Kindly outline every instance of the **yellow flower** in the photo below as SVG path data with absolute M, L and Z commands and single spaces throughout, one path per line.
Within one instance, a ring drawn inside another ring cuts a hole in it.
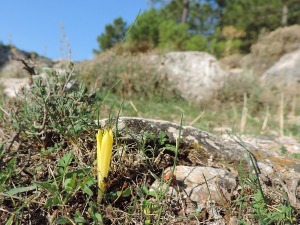
M 113 133 L 111 129 L 109 130 L 104 130 L 104 132 L 101 131 L 103 130 L 98 130 L 98 133 L 96 134 L 97 144 L 97 168 L 98 186 L 99 190 L 98 195 L 98 202 L 101 202 L 104 193 L 106 188 L 105 181 L 103 180 L 108 177 L 108 173 L 110 165 L 112 154 L 113 137 Z

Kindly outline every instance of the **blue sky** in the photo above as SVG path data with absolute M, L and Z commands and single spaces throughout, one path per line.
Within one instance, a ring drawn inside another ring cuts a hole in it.
M 149 1 L 145 0 L 111 0 L 107 1 L 95 0 L 88 0 L 84 1 L 76 0 L 5 0 L 1 1 L 0 26 L 0 41 L 7 45 L 11 43 L 22 50 L 33 51 L 50 58 L 55 59 L 66 57 L 68 51 L 65 43 L 69 41 L 71 52 L 71 59 L 76 61 L 81 60 L 88 59 L 93 57 L 93 49 L 98 48 L 98 44 L 96 40 L 97 36 L 103 32 L 106 24 L 112 23 L 114 19 L 121 16 L 128 24 L 132 23 L 140 10 L 142 12 L 150 8 Z M 62 32 L 67 36 L 62 40 Z M 62 31 L 61 27 L 62 23 L 64 27 Z

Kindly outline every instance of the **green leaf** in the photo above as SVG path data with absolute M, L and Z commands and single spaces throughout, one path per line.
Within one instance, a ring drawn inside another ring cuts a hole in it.
M 43 182 L 36 182 L 37 185 L 42 188 L 52 193 L 57 193 L 58 191 L 58 189 L 55 183 Z
M 10 160 L 6 166 L 6 170 L 10 172 L 11 174 L 14 170 L 15 172 L 16 162 L 16 158 L 14 158 Z
M 70 224 L 71 221 L 69 221 L 71 220 L 65 217 L 62 217 L 58 218 L 55 222 L 55 224 Z
M 145 132 L 145 134 L 144 134 L 146 139 L 148 139 L 152 141 L 156 139 L 155 138 L 154 134 Z
M 54 194 L 56 195 L 52 198 L 47 199 L 45 206 L 47 208 L 54 206 L 61 203 L 61 202 L 59 198 L 58 194 Z
M 171 151 L 175 153 L 176 151 L 176 147 L 172 145 L 168 144 L 167 143 L 166 147 L 163 148 L 163 151 L 167 150 Z
M 122 192 L 123 191 L 119 191 L 111 193 L 110 192 L 110 196 L 114 198 L 115 199 L 119 198 L 120 194 L 122 197 L 127 197 L 131 195 L 132 191 L 131 193 L 131 189 L 132 188 L 128 187 Z
M 4 185 L 7 180 L 13 175 L 11 174 L 14 174 L 16 170 L 16 158 L 14 158 L 10 160 L 6 165 L 4 170 L 0 172 L 0 191 L 4 191 L 5 189 L 5 185 Z
M 123 191 L 122 196 L 123 197 L 127 197 L 131 195 L 131 189 L 132 188 L 128 187 Z
M 6 194 L 10 195 L 14 195 L 16 194 L 25 192 L 35 190 L 37 187 L 37 185 L 31 185 L 33 186 L 23 187 L 13 188 L 6 192 Z
M 65 176 L 67 178 L 71 178 L 73 175 L 74 174 L 78 175 L 76 176 L 80 178 L 86 177 L 90 172 L 91 170 L 91 168 L 85 168 L 83 169 L 78 169 L 78 170 L 66 173 Z
M 93 192 L 90 188 L 90 186 L 94 185 L 96 182 L 96 180 L 92 178 L 88 177 L 87 177 L 85 181 L 81 184 L 81 187 L 82 191 L 90 196 L 93 196 Z
M 3 143 L 0 147 L 0 156 L 2 156 L 2 153 L 4 149 L 4 145 Z
M 68 167 L 71 162 L 73 157 L 73 153 L 70 152 L 66 154 L 57 162 L 64 168 L 64 170 Z
M 167 141 L 166 134 L 164 132 L 160 131 L 159 134 L 159 144 L 161 145 L 165 145 L 163 144 Z
M 149 196 L 156 197 L 158 196 L 158 193 L 154 190 L 150 191 L 148 193 Z
M 101 214 L 97 213 L 95 213 L 95 217 L 98 221 L 103 223 L 103 219 Z
M 5 224 L 6 225 L 12 225 L 13 223 L 13 221 L 15 214 L 12 214 L 9 219 Z
M 63 176 L 65 173 L 65 169 L 63 168 L 58 168 L 57 170 L 60 175 Z
M 295 158 L 300 159 L 300 153 L 294 153 L 290 156 L 293 158 Z
M 82 215 L 81 215 L 79 211 L 76 211 L 75 214 L 74 221 L 77 223 L 81 224 L 86 223 L 86 221 Z
M 141 198 L 145 197 L 144 196 L 143 190 L 139 187 L 137 187 L 137 195 Z
M 82 191 L 88 195 L 91 196 L 93 196 L 93 191 L 86 185 L 85 185 L 82 187 Z
M 146 186 L 142 186 L 142 189 L 145 194 L 148 195 L 149 191 L 147 187 Z
M 72 178 L 69 178 L 65 179 L 64 186 L 65 191 L 69 193 L 73 191 L 75 187 L 76 179 L 76 174 L 73 174 Z

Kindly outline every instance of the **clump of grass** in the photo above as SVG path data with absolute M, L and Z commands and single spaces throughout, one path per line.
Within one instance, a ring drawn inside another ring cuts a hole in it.
M 114 57 L 107 53 L 103 55 L 100 55 L 92 61 L 88 62 L 84 62 L 79 65 L 79 79 L 89 84 L 93 88 L 100 88 L 103 90 L 111 90 L 112 94 L 117 95 L 120 99 L 130 100 L 149 101 L 157 99 L 169 100 L 174 99 L 180 99 L 178 92 L 171 86 L 165 77 L 159 74 L 154 64 L 156 62 L 149 62 L 146 56 L 140 55 L 133 56 L 121 55 Z M 115 60 L 113 66 L 109 67 L 111 60 Z M 120 81 L 118 85 L 114 86 L 116 81 Z
M 49 69 L 47 79 L 39 78 L 35 79 L 29 91 L 24 89 L 20 95 L 20 99 L 15 100 L 16 108 L 15 107 L 16 112 L 12 114 L 13 127 L 16 132 L 23 131 L 30 137 L 35 136 L 44 137 L 44 139 L 51 139 L 52 134 L 58 134 L 72 136 L 77 136 L 87 128 L 92 121 L 92 107 L 93 103 L 96 99 L 95 93 L 89 92 L 86 85 L 76 85 L 74 79 L 74 65 L 70 63 L 64 74 L 59 74 L 56 70 Z

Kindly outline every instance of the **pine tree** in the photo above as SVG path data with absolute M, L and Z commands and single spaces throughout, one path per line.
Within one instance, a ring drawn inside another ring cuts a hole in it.
M 100 53 L 100 52 L 113 47 L 116 43 L 121 42 L 125 36 L 127 31 L 127 26 L 126 24 L 121 17 L 119 17 L 113 21 L 113 24 L 110 24 L 106 25 L 105 29 L 105 33 L 102 33 L 99 37 L 98 35 L 97 42 L 98 40 L 100 50 L 94 50 L 95 55 L 96 54 Z

